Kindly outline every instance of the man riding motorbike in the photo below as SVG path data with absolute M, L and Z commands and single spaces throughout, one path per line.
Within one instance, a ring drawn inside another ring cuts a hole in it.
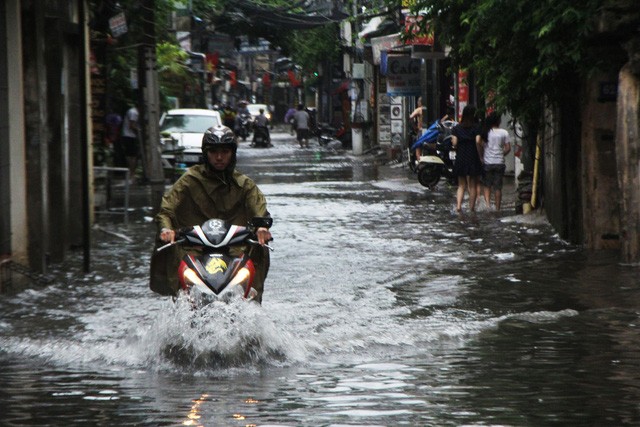
M 260 145 L 265 146 L 271 146 L 269 127 L 269 121 L 264 113 L 264 109 L 260 107 L 259 111 L 259 115 L 255 117 L 254 126 L 254 131 L 253 146 L 258 145 L 258 140 L 260 140 Z M 257 137 L 260 136 L 260 138 Z
M 216 126 L 205 131 L 202 141 L 202 152 L 205 162 L 189 168 L 163 197 L 160 210 L 154 219 L 160 231 L 156 245 L 174 242 L 177 229 L 200 224 L 209 219 L 216 218 L 230 222 L 235 225 L 245 226 L 253 218 L 270 216 L 265 198 L 255 182 L 235 169 L 236 164 L 237 138 L 227 126 Z M 185 253 L 183 248 L 175 246 L 161 252 L 152 252 L 151 267 L 150 288 L 159 294 L 175 296 L 179 289 L 177 274 L 179 264 Z M 260 303 L 262 299 L 264 281 L 267 275 L 270 261 L 268 249 L 264 246 L 272 237 L 268 228 L 260 227 L 255 231 L 258 241 L 262 247 L 251 254 L 256 268 L 254 288 L 259 292 L 255 300 Z

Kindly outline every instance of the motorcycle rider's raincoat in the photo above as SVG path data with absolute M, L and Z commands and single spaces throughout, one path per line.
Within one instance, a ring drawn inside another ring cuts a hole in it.
M 201 224 L 212 218 L 219 218 L 235 225 L 246 226 L 251 218 L 270 216 L 267 210 L 266 199 L 253 180 L 234 169 L 230 172 L 221 173 L 213 171 L 205 165 L 201 164 L 188 169 L 163 197 L 159 213 L 155 217 L 159 232 L 163 227 L 175 230 Z M 176 245 L 160 252 L 154 250 L 151 261 L 150 288 L 161 295 L 176 295 L 179 285 L 177 273 L 180 261 L 185 254 L 185 250 Z M 267 248 L 257 247 L 251 256 L 256 268 L 254 287 L 258 292 L 257 301 L 261 301 L 264 282 L 269 268 L 269 254 Z M 157 237 L 156 248 L 165 244 Z

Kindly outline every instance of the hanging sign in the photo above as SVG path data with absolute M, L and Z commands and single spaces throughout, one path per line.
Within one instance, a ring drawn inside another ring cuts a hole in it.
M 116 38 L 127 33 L 128 30 L 126 20 L 125 14 L 122 12 L 114 16 L 109 19 L 109 25 L 112 36 Z
M 421 59 L 414 59 L 409 56 L 391 55 L 387 57 L 387 94 L 394 96 L 416 96 L 421 94 L 421 81 L 420 77 Z

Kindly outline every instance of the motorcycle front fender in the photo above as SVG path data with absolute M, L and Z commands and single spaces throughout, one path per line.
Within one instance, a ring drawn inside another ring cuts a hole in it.
M 425 156 L 421 156 L 420 158 L 418 167 L 420 167 L 420 165 L 424 163 L 427 164 L 437 164 L 444 165 L 444 164 L 443 160 L 436 156 L 432 155 L 429 155 Z

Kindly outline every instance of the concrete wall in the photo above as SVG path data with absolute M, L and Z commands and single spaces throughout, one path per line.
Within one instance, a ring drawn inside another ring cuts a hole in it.
M 625 262 L 640 262 L 640 140 L 640 78 L 632 72 L 628 65 L 621 70 L 619 77 L 617 107 L 618 115 L 616 131 L 616 139 L 618 174 L 618 180 L 621 191 L 621 241 L 622 257 Z
M 0 116 L 0 214 L 3 218 L 0 230 L 1 252 L 10 254 L 13 260 L 22 263 L 26 263 L 28 247 L 26 185 L 24 116 L 23 111 L 22 45 L 20 13 L 20 0 L 5 0 L 1 5 L 0 44 Z
M 619 247 L 620 221 L 620 194 L 617 177 L 615 125 L 616 127 L 616 104 L 614 99 L 602 97 L 601 88 L 604 83 L 611 82 L 615 83 L 618 78 L 615 74 L 611 76 L 603 75 L 590 80 L 586 85 L 585 92 L 585 101 L 582 112 L 582 162 L 583 168 L 582 179 L 583 191 L 582 208 L 583 212 L 584 244 L 591 249 L 610 249 Z
M 584 193 L 582 186 L 582 146 L 580 126 L 580 102 L 581 96 L 577 96 L 563 100 L 558 107 L 548 110 L 544 121 L 545 126 L 542 138 L 542 154 L 543 164 L 540 174 L 542 180 L 539 184 L 543 190 L 543 198 L 538 205 L 543 207 L 551 224 L 563 239 L 575 244 L 582 244 L 584 239 L 582 218 L 583 214 L 582 205 L 582 197 Z M 566 83 L 576 85 L 574 93 L 579 94 L 579 83 L 577 79 Z
M 79 3 L 60 0 L 45 3 L 19 0 L 0 1 L 0 258 L 7 257 L 35 272 L 46 272 L 49 261 L 63 261 L 67 248 L 83 243 L 82 188 L 82 171 L 89 163 L 81 154 L 88 138 L 82 132 L 86 107 L 86 87 L 78 85 L 80 73 L 86 70 L 85 47 L 83 43 L 84 27 L 78 16 Z

